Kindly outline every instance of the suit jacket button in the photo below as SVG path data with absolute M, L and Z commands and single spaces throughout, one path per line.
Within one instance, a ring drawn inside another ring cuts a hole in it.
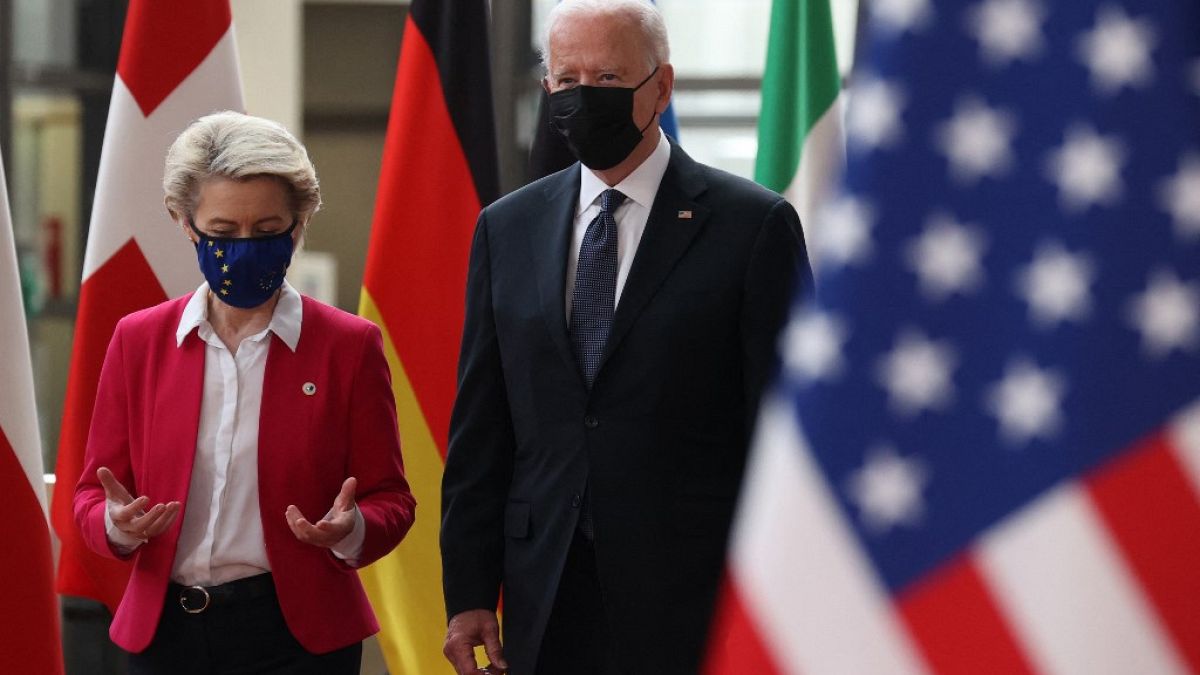
M 589 415 L 584 418 L 584 424 L 586 428 L 591 429 L 598 427 L 599 423 L 598 419 L 594 415 Z
M 581 496 L 578 494 L 574 494 L 571 500 L 571 504 L 572 508 L 579 508 L 581 505 Z

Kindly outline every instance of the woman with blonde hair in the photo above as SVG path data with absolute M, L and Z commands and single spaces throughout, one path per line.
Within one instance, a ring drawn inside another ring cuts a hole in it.
M 168 152 L 163 183 L 168 213 L 195 250 L 204 281 L 194 293 L 129 315 L 116 328 L 103 365 L 83 473 L 74 498 L 75 518 L 89 546 L 100 554 L 133 561 L 132 575 L 111 627 L 112 640 L 130 652 L 130 671 L 136 674 L 283 673 L 358 674 L 362 640 L 379 629 L 355 570 L 391 551 L 413 523 L 415 503 L 404 476 L 390 378 L 377 326 L 298 293 L 283 276 L 321 200 L 315 170 L 303 146 L 280 124 L 239 113 L 223 112 L 198 119 L 177 138 Z

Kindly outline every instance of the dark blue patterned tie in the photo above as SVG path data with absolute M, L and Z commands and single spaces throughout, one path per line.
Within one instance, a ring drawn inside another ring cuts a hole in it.
M 601 211 L 588 226 L 584 234 L 580 249 L 572 298 L 572 308 L 569 328 L 577 362 L 589 388 L 593 384 L 613 319 L 618 262 L 617 226 L 614 216 L 615 210 L 627 199 L 625 195 L 614 189 L 607 189 L 600 195 Z

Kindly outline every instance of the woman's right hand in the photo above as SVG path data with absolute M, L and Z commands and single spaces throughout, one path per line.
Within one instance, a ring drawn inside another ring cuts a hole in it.
M 181 502 L 159 503 L 148 509 L 149 499 L 144 496 L 134 498 L 106 467 L 100 467 L 96 474 L 105 491 L 108 513 L 115 527 L 124 534 L 139 541 L 144 542 L 166 531 L 174 522 L 181 511 Z

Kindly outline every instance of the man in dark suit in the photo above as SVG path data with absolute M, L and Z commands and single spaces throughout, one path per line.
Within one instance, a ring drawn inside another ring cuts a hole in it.
M 487 207 L 480 215 L 470 261 L 463 346 L 443 487 L 442 555 L 449 625 L 444 652 L 460 674 L 477 672 L 472 647 L 482 644 L 493 664 L 517 675 L 647 674 L 695 673 L 701 657 L 759 397 L 774 368 L 775 341 L 797 283 L 812 284 L 798 216 L 778 194 L 694 161 L 660 132 L 657 121 L 672 95 L 673 77 L 661 15 L 649 4 L 634 0 L 566 0 L 551 12 L 544 51 L 552 121 L 582 163 L 528 185 Z M 495 616 L 503 587 L 504 648 Z

